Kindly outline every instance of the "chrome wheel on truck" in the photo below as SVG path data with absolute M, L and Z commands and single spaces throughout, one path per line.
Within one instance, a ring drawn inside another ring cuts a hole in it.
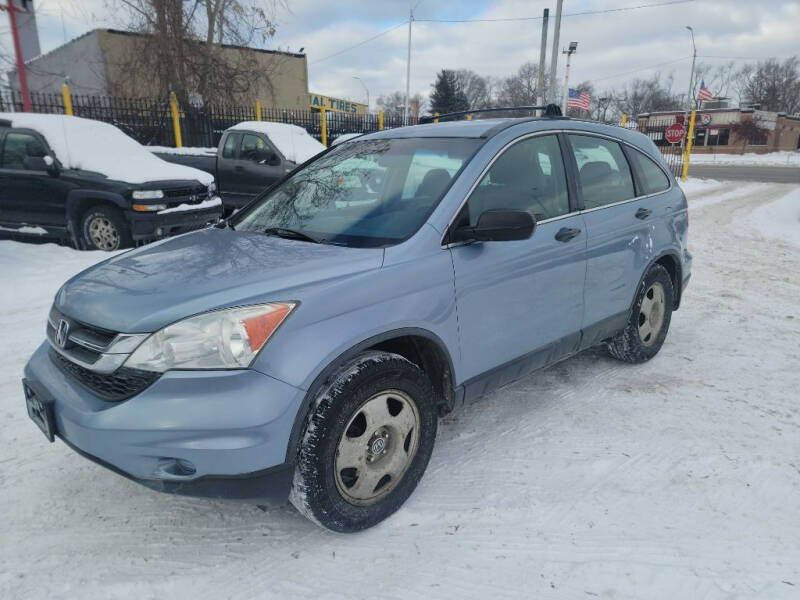
M 83 235 L 83 242 L 85 247 L 93 250 L 112 251 L 132 245 L 132 240 L 130 231 L 121 213 L 113 207 L 106 205 L 98 205 L 89 209 L 82 217 L 80 224 Z
M 89 221 L 88 226 L 89 236 L 94 246 L 98 249 L 108 251 L 114 250 L 119 247 L 120 239 L 120 235 L 114 224 L 106 216 L 97 216 Z

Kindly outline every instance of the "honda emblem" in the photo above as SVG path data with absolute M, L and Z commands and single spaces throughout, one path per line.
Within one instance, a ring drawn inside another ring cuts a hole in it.
M 59 347 L 64 348 L 67 344 L 69 332 L 69 322 L 63 319 L 59 321 L 58 327 L 56 333 L 55 340 Z

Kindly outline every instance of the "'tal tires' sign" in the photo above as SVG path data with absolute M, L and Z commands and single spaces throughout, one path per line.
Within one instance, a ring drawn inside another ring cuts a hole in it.
M 667 141 L 672 144 L 680 142 L 684 137 L 686 133 L 685 128 L 680 124 L 676 123 L 671 125 L 665 130 L 664 135 Z

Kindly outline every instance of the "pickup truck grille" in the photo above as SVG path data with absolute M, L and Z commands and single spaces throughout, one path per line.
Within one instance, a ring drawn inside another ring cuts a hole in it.
M 164 190 L 165 197 L 171 200 L 179 200 L 182 202 L 191 203 L 191 197 L 194 196 L 197 203 L 206 200 L 208 197 L 208 188 L 203 186 L 169 189 Z
M 110 374 L 100 374 L 85 368 L 69 360 L 51 348 L 50 357 L 59 368 L 102 399 L 109 401 L 121 401 L 129 398 L 141 392 L 157 380 L 160 374 L 158 373 L 122 367 Z

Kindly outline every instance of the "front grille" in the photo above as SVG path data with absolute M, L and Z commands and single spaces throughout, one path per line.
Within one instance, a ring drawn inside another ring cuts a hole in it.
M 121 401 L 129 398 L 143 391 L 159 378 L 159 373 L 123 367 L 109 374 L 96 373 L 72 362 L 51 348 L 49 352 L 51 359 L 60 369 L 74 378 L 82 385 L 98 396 L 109 401 Z
M 208 187 L 191 187 L 189 188 L 182 188 L 168 189 L 164 190 L 165 197 L 171 199 L 181 199 L 182 202 L 189 202 L 189 196 L 196 195 L 196 201 L 199 202 L 206 200 L 208 196 Z

